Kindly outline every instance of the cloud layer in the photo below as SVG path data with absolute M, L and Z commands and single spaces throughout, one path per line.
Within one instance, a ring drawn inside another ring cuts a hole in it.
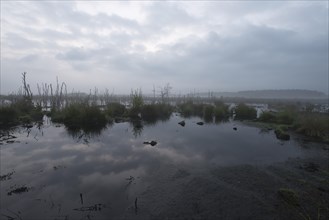
M 86 92 L 97 86 L 100 90 L 108 88 L 118 93 L 129 93 L 131 88 L 142 88 L 144 93 L 150 93 L 154 86 L 162 86 L 169 82 L 175 93 L 193 91 L 233 91 L 253 89 L 307 89 L 318 90 L 328 93 L 328 2 L 291 1 L 285 2 L 281 1 L 211 2 L 81 2 L 67 1 L 63 2 L 39 1 L 23 2 L 7 1 L 1 3 L 1 93 L 6 94 L 19 89 L 21 72 L 28 71 L 28 79 L 32 87 L 36 88 L 37 83 L 54 83 L 57 76 L 72 89 Z

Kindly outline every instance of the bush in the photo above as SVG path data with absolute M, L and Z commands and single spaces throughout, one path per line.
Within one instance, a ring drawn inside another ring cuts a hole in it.
M 195 104 L 191 101 L 188 101 L 182 104 L 178 105 L 178 107 L 183 117 L 188 117 L 195 116 L 204 117 L 205 115 L 205 109 L 206 105 L 204 104 Z M 206 111 L 208 111 L 211 109 L 209 108 L 210 109 Z M 206 113 L 209 114 L 209 112 Z
M 53 122 L 57 122 L 64 123 L 65 126 L 70 129 L 74 130 L 81 129 L 85 131 L 90 131 L 90 130 L 103 128 L 106 126 L 107 122 L 105 114 L 96 106 L 90 106 L 86 104 L 72 104 L 60 111 L 56 111 L 52 113 L 52 120 Z
M 43 114 L 40 106 L 35 107 L 31 101 L 31 100 L 26 98 L 22 98 L 9 106 L 6 106 L 0 107 L 0 126 L 12 126 L 17 125 L 21 123 L 26 124 L 32 123 L 34 121 L 38 121 L 42 120 L 43 116 Z
M 294 113 L 295 112 L 284 110 L 286 111 L 279 112 L 277 116 L 277 123 L 282 124 L 289 124 L 287 125 L 293 124 L 293 123 L 295 119 L 296 112 Z
M 12 104 L 12 107 L 15 108 L 19 115 L 29 115 L 35 108 L 31 100 L 32 99 L 26 98 L 22 98 L 16 101 L 16 102 Z
M 241 120 L 250 119 L 248 120 L 256 119 L 257 115 L 257 111 L 252 107 L 250 107 L 242 103 L 235 108 L 236 118 L 237 119 Z
M 7 106 L 3 107 L 0 107 L 0 126 L 9 126 L 18 124 L 18 113 L 16 109 L 11 106 Z
M 168 104 L 160 103 L 162 104 L 154 104 L 144 105 L 142 108 L 141 113 L 142 119 L 146 121 L 147 122 L 155 122 L 160 119 L 161 120 L 168 120 L 170 117 L 173 111 L 173 107 Z
M 214 109 L 214 114 L 216 121 L 218 121 L 222 120 L 226 118 L 228 118 L 229 114 L 228 106 L 226 105 L 216 105 L 216 107 Z
M 329 141 L 329 117 L 327 114 L 315 113 L 307 113 L 303 114 L 299 114 L 295 122 L 294 127 L 298 133 L 304 134 L 304 135 L 317 138 L 324 140 Z
M 258 120 L 262 122 L 273 123 L 277 123 L 277 116 L 274 114 L 270 112 L 262 112 Z
M 277 139 L 284 140 L 290 140 L 290 135 L 287 133 L 282 129 L 279 128 L 275 130 L 275 134 L 277 138 Z
M 204 105 L 203 108 L 203 118 L 207 120 L 207 119 L 209 120 L 213 118 L 214 110 L 214 106 L 210 105 Z
M 132 107 L 131 108 L 129 111 L 129 116 L 135 118 L 133 117 L 137 117 L 140 112 L 141 114 L 142 107 L 144 104 L 144 103 L 141 90 L 135 90 L 137 91 L 132 91 L 130 96 L 131 100 Z
M 111 103 L 108 105 L 107 106 L 106 110 L 106 114 L 113 118 L 118 117 L 122 117 L 124 114 L 126 110 L 126 107 L 125 106 L 121 104 L 116 102 L 117 103 Z

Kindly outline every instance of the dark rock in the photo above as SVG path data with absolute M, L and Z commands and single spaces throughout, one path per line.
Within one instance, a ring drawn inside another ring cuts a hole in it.
M 197 122 L 197 125 L 204 125 L 204 122 Z
M 148 144 L 152 146 L 154 146 L 158 143 L 155 141 L 149 141 L 151 142 L 146 141 L 142 143 L 144 144 Z
M 184 127 L 185 125 L 185 121 L 182 121 L 177 124 L 179 124 Z
M 234 129 L 236 132 L 237 128 L 238 127 L 233 127 L 233 131 Z
M 275 134 L 277 138 L 277 139 L 284 140 L 290 140 L 290 135 L 282 131 L 282 130 L 277 129 L 275 130 Z

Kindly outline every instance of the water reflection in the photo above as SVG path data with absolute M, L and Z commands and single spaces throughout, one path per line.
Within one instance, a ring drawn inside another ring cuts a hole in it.
M 293 140 L 285 142 L 283 146 L 276 139 L 272 131 L 259 135 L 259 129 L 246 126 L 242 124 L 229 122 L 217 124 L 211 123 L 200 126 L 195 123 L 201 118 L 186 119 L 184 128 L 177 123 L 184 119 L 174 115 L 169 121 L 155 123 L 151 126 L 139 120 L 114 124 L 106 129 L 91 132 L 67 130 L 64 126 L 58 127 L 48 124 L 28 130 L 22 128 L 10 132 L 18 142 L 1 144 L 1 175 L 8 175 L 1 179 L 1 213 L 16 219 L 50 219 L 108 219 L 110 215 L 113 219 L 128 218 L 135 215 L 135 202 L 137 197 L 142 206 L 144 193 L 150 186 L 154 187 L 161 182 L 162 175 L 171 175 L 175 178 L 182 178 L 197 169 L 203 171 L 214 164 L 224 166 L 243 164 L 262 164 L 283 161 L 290 157 L 304 156 L 303 150 Z M 156 140 L 158 144 L 154 146 L 142 144 L 146 140 Z M 16 189 L 30 189 L 26 192 L 7 194 Z M 232 129 L 235 125 L 238 129 L 236 131 Z M 18 217 L 7 210 L 13 211 Z M 84 199 L 81 203 L 81 194 Z
M 143 122 L 140 120 L 132 120 L 131 119 L 130 124 L 132 128 L 132 131 L 135 138 L 140 137 L 142 133 L 143 129 L 144 125 L 143 127 Z
M 72 129 L 66 128 L 67 134 L 73 138 L 77 142 L 82 142 L 86 144 L 88 144 L 90 140 L 99 137 L 102 133 L 102 132 L 106 130 L 109 126 L 105 127 L 107 128 L 95 128 L 86 130 L 80 129 Z

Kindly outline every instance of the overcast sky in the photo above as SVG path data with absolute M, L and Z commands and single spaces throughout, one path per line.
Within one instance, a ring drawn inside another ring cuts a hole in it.
M 69 90 L 88 92 L 96 86 L 101 92 L 106 88 L 117 93 L 130 93 L 131 89 L 141 88 L 144 93 L 151 93 L 154 86 L 158 87 L 170 83 L 175 93 L 194 91 L 231 91 L 265 89 L 305 89 L 316 90 L 328 93 L 328 1 L 220 1 L 200 2 L 196 1 L 178 2 L 122 2 L 104 1 L 100 2 L 90 1 L 1 1 L 1 94 L 7 94 L 17 90 L 21 85 L 21 72 L 27 72 L 30 85 L 36 91 L 37 83 L 56 83 L 56 76 L 67 84 Z

